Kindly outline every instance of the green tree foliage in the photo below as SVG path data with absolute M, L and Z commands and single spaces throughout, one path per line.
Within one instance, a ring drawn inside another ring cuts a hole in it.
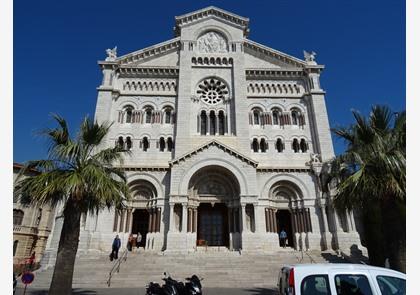
M 385 258 L 389 258 L 391 268 L 405 272 L 405 214 L 406 192 L 406 117 L 405 112 L 393 113 L 387 106 L 373 106 L 368 117 L 364 117 L 360 113 L 352 111 L 356 122 L 350 126 L 332 129 L 333 133 L 347 143 L 346 151 L 334 159 L 331 164 L 331 179 L 338 179 L 337 194 L 334 198 L 334 206 L 342 211 L 356 208 L 362 212 L 366 233 L 367 246 L 372 264 L 379 265 L 384 265 Z
M 118 147 L 101 149 L 111 124 L 105 123 L 99 124 L 86 117 L 83 121 L 75 138 L 71 138 L 66 121 L 58 115 L 53 115 L 58 127 L 41 131 L 41 135 L 49 141 L 48 155 L 47 159 L 27 162 L 20 175 L 24 174 L 28 169 L 36 169 L 42 173 L 31 177 L 17 179 L 15 194 L 20 197 L 22 203 L 40 206 L 47 204 L 54 206 L 63 206 L 64 219 L 58 248 L 57 257 L 49 294 L 71 294 L 74 265 L 79 240 L 81 215 L 89 213 L 96 214 L 102 209 L 114 207 L 118 209 L 122 209 L 124 200 L 128 200 L 130 196 L 124 172 L 117 164 L 122 164 L 124 150 Z

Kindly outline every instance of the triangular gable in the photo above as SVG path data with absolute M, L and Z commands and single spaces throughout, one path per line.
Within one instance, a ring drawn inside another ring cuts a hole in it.
M 172 166 L 181 162 L 188 158 L 189 158 L 203 151 L 211 146 L 216 146 L 235 157 L 240 159 L 248 164 L 253 166 L 255 169 L 258 165 L 258 162 L 257 162 L 242 154 L 236 151 L 222 143 L 216 140 L 212 140 L 205 144 L 200 146 L 192 151 L 185 154 L 169 162 L 169 164 L 172 168 Z
M 251 55 L 255 57 L 263 60 L 268 64 L 270 63 L 274 65 L 280 66 L 284 66 L 298 68 L 302 68 L 307 66 L 306 61 L 302 60 L 279 51 L 258 43 L 247 39 L 244 42 L 245 53 Z
M 179 50 L 180 46 L 179 37 L 172 39 L 136 51 L 116 58 L 115 62 L 119 63 L 121 65 L 132 65 L 134 66 L 150 60 L 159 58 L 165 55 L 170 54 Z
M 249 19 L 232 13 L 216 7 L 214 6 L 210 6 L 190 13 L 175 17 L 176 22 L 175 31 L 176 36 L 180 36 L 180 27 L 201 21 L 207 18 L 214 18 L 222 20 L 236 27 L 240 28 L 244 31 L 244 35 L 247 36 L 249 32 L 248 26 L 249 24 Z

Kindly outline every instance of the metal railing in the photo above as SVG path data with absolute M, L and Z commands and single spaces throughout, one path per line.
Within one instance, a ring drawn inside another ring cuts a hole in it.
M 109 273 L 109 276 L 107 282 L 108 287 L 110 287 L 111 283 L 112 276 L 113 276 L 115 272 L 119 273 L 121 263 L 124 261 L 124 263 L 127 259 L 128 251 L 127 247 L 122 254 L 117 260 L 114 264 Z

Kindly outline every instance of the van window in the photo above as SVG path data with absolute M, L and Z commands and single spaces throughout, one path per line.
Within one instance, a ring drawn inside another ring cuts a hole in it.
M 362 275 L 342 274 L 344 275 L 335 275 L 335 283 L 336 287 L 337 295 L 372 295 L 371 287 L 368 280 L 366 276 Z
M 406 293 L 406 281 L 403 279 L 398 278 L 389 276 L 377 276 L 376 278 L 382 295 L 405 295 Z
M 301 294 L 304 295 L 331 295 L 330 288 L 328 281 L 328 275 L 311 275 L 306 277 L 302 280 L 301 287 Z

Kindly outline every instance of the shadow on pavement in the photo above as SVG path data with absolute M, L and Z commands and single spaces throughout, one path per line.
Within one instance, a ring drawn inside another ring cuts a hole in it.
M 362 252 L 358 247 L 357 245 L 352 245 L 350 248 L 350 255 L 346 255 L 345 253 L 341 253 L 341 255 L 337 254 L 325 253 L 321 253 L 322 257 L 331 263 L 356 263 L 360 264 L 361 263 L 367 264 L 370 262 L 369 261 L 368 257 L 364 256 Z

